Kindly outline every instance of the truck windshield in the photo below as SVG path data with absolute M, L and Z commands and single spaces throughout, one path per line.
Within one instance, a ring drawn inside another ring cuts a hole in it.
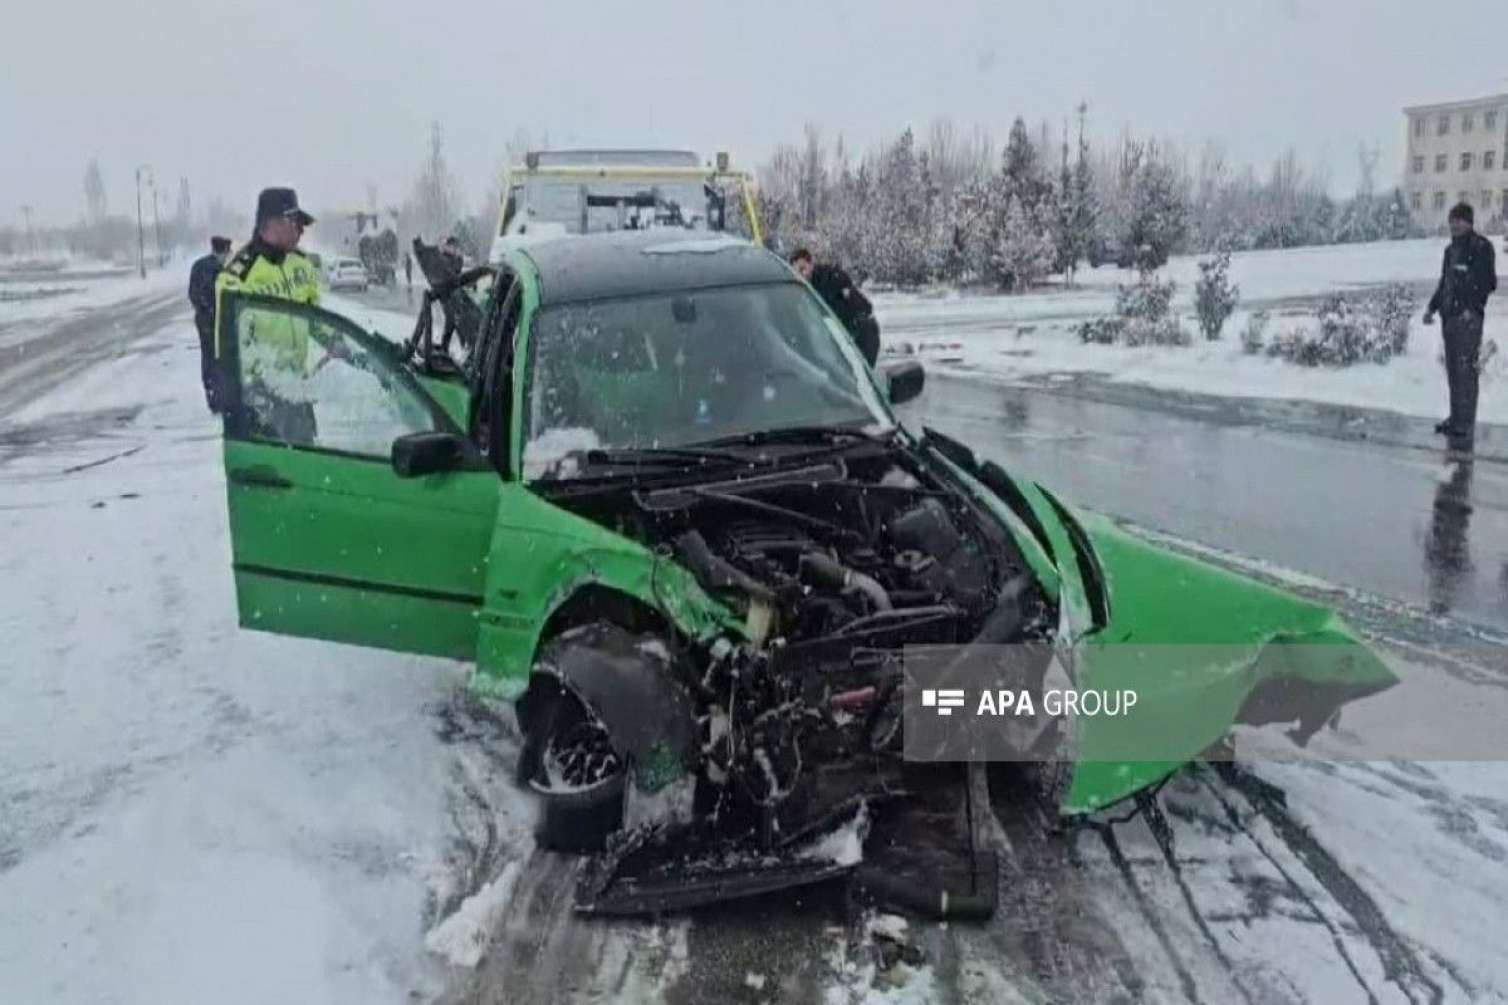
M 545 308 L 534 321 L 528 351 L 524 469 L 527 478 L 560 478 L 580 469 L 571 459 L 589 449 L 670 448 L 795 426 L 843 426 L 882 431 L 893 425 L 860 356 L 841 327 L 820 309 L 809 289 L 794 282 L 605 300 Z

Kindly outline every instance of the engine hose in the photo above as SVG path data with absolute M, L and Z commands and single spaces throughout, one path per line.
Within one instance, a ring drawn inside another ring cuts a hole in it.
M 892 609 L 891 599 L 882 585 L 874 578 L 849 568 L 836 560 L 819 552 L 806 552 L 801 556 L 799 567 L 804 580 L 838 590 L 855 590 L 866 595 L 877 610 L 887 611 Z

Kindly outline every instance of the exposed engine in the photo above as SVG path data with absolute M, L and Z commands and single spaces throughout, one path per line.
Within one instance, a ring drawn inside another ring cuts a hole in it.
M 676 661 L 698 711 L 697 808 L 700 819 L 772 852 L 867 802 L 901 792 L 900 723 L 901 652 L 908 645 L 1017 641 L 1033 633 L 1043 636 L 1054 618 L 1009 536 L 960 492 L 916 463 L 915 455 L 879 450 L 797 470 L 725 482 L 636 490 L 631 511 L 619 499 L 611 514 L 592 504 L 593 517 L 672 556 L 710 593 L 744 615 L 747 639 L 719 638 L 709 647 L 694 647 Z

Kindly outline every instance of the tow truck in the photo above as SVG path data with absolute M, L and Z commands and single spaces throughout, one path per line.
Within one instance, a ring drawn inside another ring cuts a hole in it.
M 657 149 L 530 150 L 509 172 L 489 257 L 491 265 L 502 262 L 509 248 L 564 235 L 611 231 L 670 228 L 733 233 L 761 246 L 765 243 L 752 174 L 733 167 L 728 152 L 721 151 L 705 164 L 693 151 Z

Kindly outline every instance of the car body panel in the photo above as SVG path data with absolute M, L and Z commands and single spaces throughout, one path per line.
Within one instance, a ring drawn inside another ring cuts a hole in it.
M 500 492 L 498 480 L 491 471 L 450 472 L 416 479 L 400 479 L 385 462 L 251 442 L 230 441 L 225 446 L 228 506 L 241 625 L 254 629 L 462 659 L 474 657 L 487 551 Z M 249 472 L 252 480 L 241 482 L 234 472 Z
M 685 637 L 705 641 L 720 631 L 742 633 L 738 616 L 704 592 L 693 576 L 676 562 L 656 555 L 643 545 L 555 505 L 518 482 L 505 485 L 488 551 L 488 572 L 476 656 L 475 690 L 488 696 L 513 699 L 526 688 L 535 656 L 552 616 L 583 589 L 614 591 L 659 613 Z
M 1076 754 L 1078 761 L 1062 807 L 1065 812 L 1090 812 L 1118 801 L 1196 757 L 1225 737 L 1253 697 L 1272 685 L 1289 690 L 1306 715 L 1322 723 L 1343 701 L 1381 691 L 1396 683 L 1396 677 L 1338 616 L 1327 608 L 1205 562 L 1152 545 L 1100 515 L 1080 517 L 1104 568 L 1110 590 L 1119 598 L 1106 629 L 1080 642 L 1075 655 L 1075 685 L 1084 690 L 1128 689 L 1137 692 L 1141 713 L 1125 717 L 1103 716 L 1081 719 Z M 1126 750 L 1148 750 L 1158 756 L 1144 760 L 1125 760 Z

